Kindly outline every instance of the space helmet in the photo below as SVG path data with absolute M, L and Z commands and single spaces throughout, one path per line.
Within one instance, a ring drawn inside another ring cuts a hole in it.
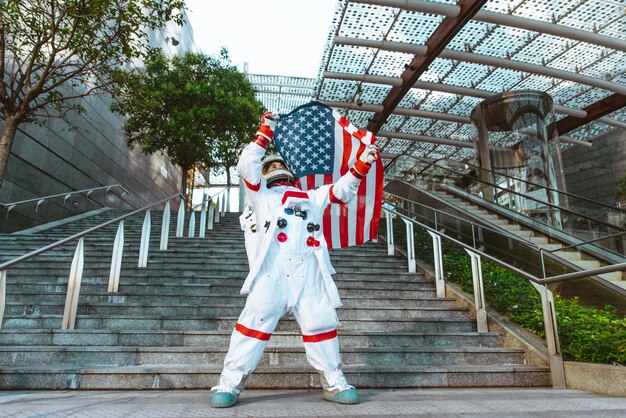
M 296 184 L 295 178 L 292 172 L 288 169 L 286 164 L 282 157 L 276 154 L 270 154 L 263 159 L 262 164 L 261 172 L 267 183 L 267 187 L 270 187 L 279 182 L 282 181 L 288 182 L 294 185 Z M 278 162 L 282 163 L 285 168 L 279 168 L 269 171 L 269 166 L 274 162 Z

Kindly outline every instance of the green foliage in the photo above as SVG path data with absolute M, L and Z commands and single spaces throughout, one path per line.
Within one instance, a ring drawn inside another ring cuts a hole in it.
M 181 57 L 167 58 L 158 48 L 150 51 L 145 61 L 145 68 L 138 72 L 123 72 L 119 74 L 120 83 L 111 109 L 128 117 L 124 129 L 129 145 L 138 144 L 145 153 L 163 152 L 185 171 L 200 162 L 212 167 L 220 165 L 231 166 L 235 163 L 239 146 L 252 138 L 264 107 L 255 97 L 254 88 L 244 75 L 231 64 L 224 50 L 220 59 L 194 53 L 188 53 Z
M 615 186 L 616 186 L 614 194 L 615 194 L 616 199 L 620 200 L 625 197 L 626 197 L 626 176 L 623 177 L 623 178 L 616 182 L 615 181 Z
M 565 299 L 554 295 L 561 349 L 564 359 L 583 362 L 610 363 L 626 363 L 626 318 L 620 317 L 611 306 L 603 309 L 579 305 L 576 299 Z M 540 295 L 528 281 L 493 263 L 483 260 L 481 265 L 485 297 L 488 303 L 497 311 L 508 316 L 513 321 L 540 336 L 545 337 L 544 323 Z M 465 251 L 461 247 L 443 240 L 444 270 L 447 279 L 460 285 L 463 290 L 469 293 L 473 293 L 471 262 Z M 417 258 L 432 257 L 432 245 L 420 248 L 416 245 Z M 426 232 L 416 230 L 416 238 L 421 236 L 422 241 L 430 237 Z

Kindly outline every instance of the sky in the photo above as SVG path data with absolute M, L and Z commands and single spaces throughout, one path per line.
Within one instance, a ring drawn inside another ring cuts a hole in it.
M 337 0 L 186 0 L 189 18 L 194 34 L 195 44 L 199 51 L 209 55 L 218 56 L 221 47 L 228 49 L 231 60 L 242 72 L 247 62 L 249 74 L 277 75 L 316 78 L 319 68 L 334 14 Z

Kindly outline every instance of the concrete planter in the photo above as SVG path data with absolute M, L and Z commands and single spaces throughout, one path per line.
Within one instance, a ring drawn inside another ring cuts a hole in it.
M 605 364 L 570 362 L 564 362 L 567 389 L 575 389 L 612 396 L 626 397 L 626 367 Z

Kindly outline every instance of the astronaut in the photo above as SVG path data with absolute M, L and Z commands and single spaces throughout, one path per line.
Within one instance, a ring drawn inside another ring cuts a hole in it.
M 378 148 L 374 145 L 367 146 L 351 169 L 334 184 L 325 185 L 313 190 L 303 191 L 297 187 L 294 176 L 280 156 L 273 155 L 263 158 L 267 147 L 273 138 L 273 132 L 278 116 L 268 112 L 263 115 L 255 140 L 245 147 L 241 153 L 237 168 L 246 189 L 247 197 L 256 218 L 254 224 L 256 232 L 246 237 L 257 240 L 250 247 L 256 248 L 256 255 L 249 257 L 250 269 L 240 293 L 247 296 L 246 304 L 239 317 L 231 337 L 229 348 L 218 384 L 212 388 L 211 407 L 221 408 L 235 405 L 246 380 L 256 367 L 279 320 L 285 314 L 292 314 L 300 328 L 308 362 L 319 372 L 325 400 L 345 404 L 358 404 L 358 394 L 354 387 L 348 384 L 341 368 L 337 330 L 338 322 L 335 308 L 342 306 L 337 288 L 331 276 L 335 272 L 331 264 L 326 243 L 321 228 L 322 215 L 328 204 L 346 202 L 356 195 L 362 177 L 366 175 L 371 165 L 378 157 Z

